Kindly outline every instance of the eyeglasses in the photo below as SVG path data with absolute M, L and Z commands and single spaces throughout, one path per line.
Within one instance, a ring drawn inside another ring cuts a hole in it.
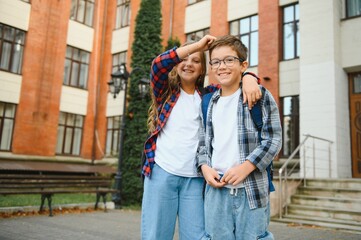
M 222 60 L 218 59 L 213 59 L 209 61 L 209 65 L 210 64 L 212 69 L 218 69 L 220 66 L 222 61 L 227 67 L 232 67 L 234 64 L 236 60 L 243 62 L 244 60 L 240 58 L 233 56 L 228 56 Z

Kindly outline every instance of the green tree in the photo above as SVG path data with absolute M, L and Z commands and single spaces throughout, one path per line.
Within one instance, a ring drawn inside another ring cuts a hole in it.
M 167 45 L 165 48 L 165 50 L 168 50 L 176 46 L 179 47 L 181 44 L 179 38 L 177 37 L 173 38 L 172 36 L 168 38 Z
M 143 145 L 147 135 L 147 116 L 150 100 L 150 96 L 141 97 L 138 86 L 140 79 L 144 78 L 149 78 L 151 62 L 153 58 L 160 54 L 162 50 L 161 39 L 161 9 L 160 0 L 142 0 L 136 19 L 134 37 L 134 41 L 132 47 L 132 54 L 131 63 L 132 71 L 130 75 L 126 121 L 123 155 L 122 170 L 122 188 L 121 197 L 124 205 L 137 204 L 141 203 L 143 188 L 143 184 L 141 178 L 141 156 Z

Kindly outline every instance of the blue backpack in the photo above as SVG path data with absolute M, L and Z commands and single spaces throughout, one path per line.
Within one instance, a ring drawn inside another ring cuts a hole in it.
M 258 131 L 258 137 L 260 143 L 261 141 L 261 130 L 263 126 L 262 115 L 261 101 L 259 100 L 253 107 L 250 111 L 252 119 Z M 206 123 L 207 111 L 210 100 L 211 99 L 214 92 L 210 92 L 212 93 L 208 93 L 203 96 L 201 105 L 203 117 L 203 123 L 206 128 Z M 273 162 L 272 160 L 270 164 L 267 168 L 267 170 L 269 185 L 269 191 L 271 192 L 275 191 L 275 188 L 272 182 L 273 178 Z M 265 88 L 261 87 L 262 94 L 262 98 L 264 96 L 265 92 Z

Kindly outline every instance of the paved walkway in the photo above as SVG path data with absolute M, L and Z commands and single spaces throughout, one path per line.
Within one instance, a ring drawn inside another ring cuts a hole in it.
M 85 213 L 58 214 L 53 217 L 48 217 L 47 215 L 29 216 L 5 218 L 0 218 L 0 240 L 66 240 L 70 239 L 83 240 L 136 240 L 140 239 L 140 212 L 128 210 L 109 210 L 107 213 L 100 211 Z M 319 240 L 323 239 L 332 240 L 340 240 L 344 239 L 353 240 L 361 240 L 361 235 L 338 231 L 319 228 L 292 226 L 271 221 L 270 228 L 274 235 L 276 240 Z

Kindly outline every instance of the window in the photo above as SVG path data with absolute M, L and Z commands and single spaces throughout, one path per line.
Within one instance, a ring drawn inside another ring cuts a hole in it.
M 66 57 L 64 71 L 64 75 L 63 84 L 65 85 L 86 89 L 87 85 L 89 65 L 90 53 L 85 51 L 68 46 L 67 45 L 66 53 Z
M 11 150 L 11 146 L 13 133 L 15 118 L 16 109 L 16 105 L 10 103 L 0 102 L 0 151 L 9 151 Z
M 283 11 L 283 59 L 286 60 L 297 58 L 300 56 L 299 30 L 299 6 L 300 5 L 296 4 L 295 5 L 291 5 L 284 8 Z
M 129 26 L 130 22 L 130 0 L 117 0 L 116 21 L 115 28 L 117 29 Z
M 69 113 L 61 112 L 60 111 L 58 127 L 57 139 L 56 154 L 73 155 L 80 155 L 81 144 L 84 120 L 84 116 Z
M 3 70 L 18 74 L 21 74 L 23 55 L 25 39 L 25 32 L 23 31 L 0 23 L 0 70 Z
M 120 129 L 121 117 L 123 116 L 114 116 L 112 117 L 108 117 L 107 120 L 107 129 L 106 148 L 106 155 L 110 155 L 113 156 L 119 153 L 119 145 Z
M 361 0 L 346 0 L 346 18 L 354 17 L 357 16 L 361 16 Z
M 186 36 L 187 41 L 197 41 L 199 40 L 206 35 L 209 34 L 209 28 L 207 29 L 201 30 L 194 32 L 190 33 L 189 32 Z
M 299 96 L 290 96 L 282 98 L 283 120 L 283 139 L 282 156 L 286 157 L 290 156 L 295 149 L 296 149 L 299 144 Z
M 188 5 L 192 4 L 203 1 L 205 0 L 188 0 Z
M 231 35 L 239 37 L 242 42 L 248 49 L 248 58 L 249 66 L 254 66 L 258 65 L 258 16 L 256 15 L 254 16 L 253 16 L 230 22 L 230 35 Z
M 112 73 L 116 72 L 117 70 L 118 72 L 119 67 L 122 63 L 126 63 L 127 56 L 127 52 L 125 51 L 126 52 L 122 52 L 114 54 L 113 53 L 112 60 Z
M 356 75 L 353 78 L 352 89 L 352 93 L 355 94 L 361 94 L 361 73 Z
M 94 0 L 72 0 L 71 7 L 70 19 L 71 19 L 84 24 L 88 26 L 92 27 L 93 23 L 94 5 Z

